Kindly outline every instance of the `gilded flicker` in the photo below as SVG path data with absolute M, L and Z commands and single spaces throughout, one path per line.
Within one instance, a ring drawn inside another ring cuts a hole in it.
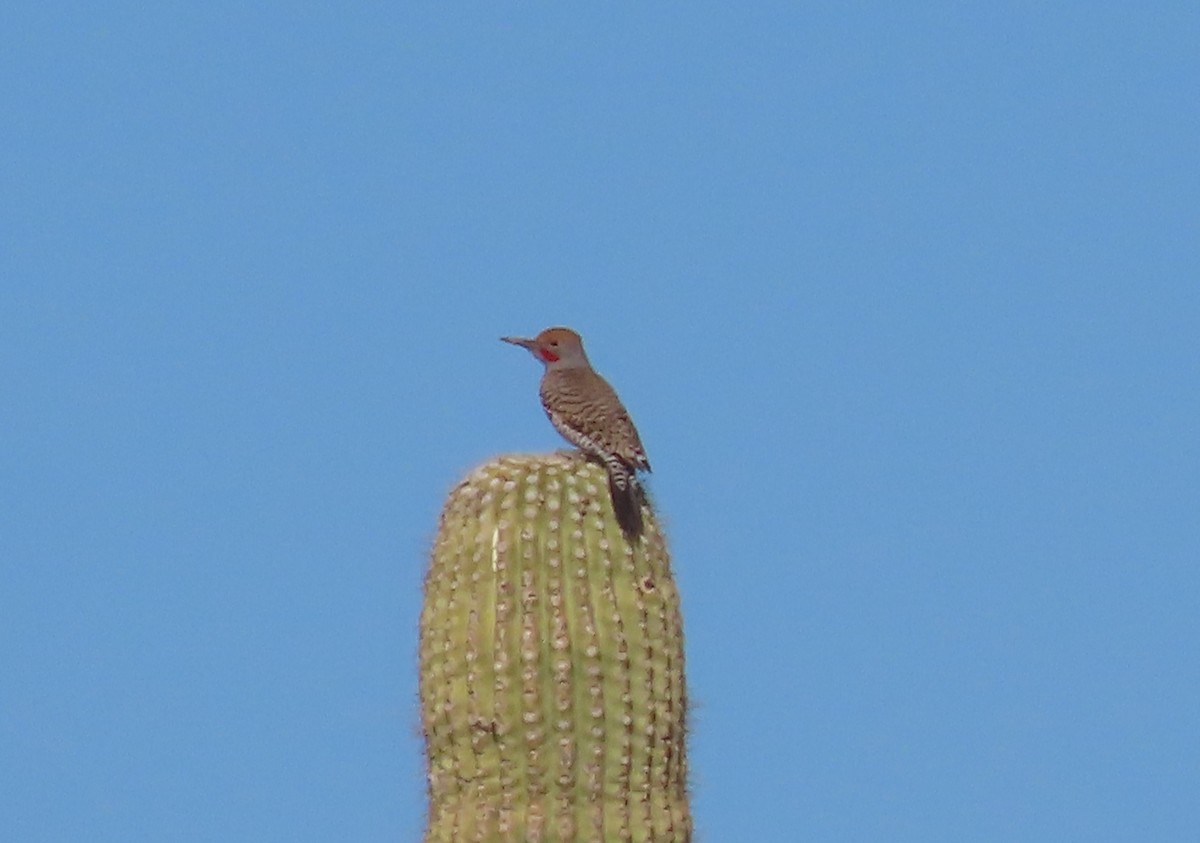
M 642 529 L 641 507 L 643 496 L 636 474 L 638 470 L 650 471 L 650 465 L 636 428 L 616 393 L 606 380 L 593 370 L 584 350 L 581 338 L 575 331 L 561 326 L 544 330 L 534 338 L 502 337 L 503 341 L 527 348 L 545 367 L 540 389 L 542 405 L 553 426 L 566 439 L 585 453 L 603 463 L 607 471 L 614 512 L 627 538 L 636 539 Z

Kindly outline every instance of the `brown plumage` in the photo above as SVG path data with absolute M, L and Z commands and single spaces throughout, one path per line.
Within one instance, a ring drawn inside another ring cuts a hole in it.
M 567 328 L 557 327 L 542 331 L 536 338 L 503 337 L 504 341 L 526 348 L 545 366 L 540 391 L 543 408 L 556 430 L 567 440 L 606 466 L 614 510 L 624 532 L 631 538 L 639 536 L 642 529 L 641 509 L 643 493 L 636 475 L 637 470 L 650 471 L 650 465 L 638 433 L 628 413 L 613 388 L 591 367 L 578 334 Z

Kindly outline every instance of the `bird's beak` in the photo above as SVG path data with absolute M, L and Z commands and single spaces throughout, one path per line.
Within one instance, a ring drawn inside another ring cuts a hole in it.
M 515 337 L 501 337 L 502 341 L 522 347 L 532 352 L 534 351 L 535 343 L 534 339 Z

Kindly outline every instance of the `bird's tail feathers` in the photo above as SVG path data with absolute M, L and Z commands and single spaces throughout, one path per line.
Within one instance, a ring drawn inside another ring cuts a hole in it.
M 622 466 L 620 471 L 609 470 L 609 489 L 615 516 L 623 532 L 628 540 L 635 541 L 641 536 L 644 527 L 642 511 L 642 505 L 644 501 L 644 493 L 635 476 Z

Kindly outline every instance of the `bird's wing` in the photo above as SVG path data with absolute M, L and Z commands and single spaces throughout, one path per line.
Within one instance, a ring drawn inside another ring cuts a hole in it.
M 569 423 L 604 452 L 614 455 L 623 462 L 634 468 L 649 471 L 650 465 L 635 425 L 611 385 L 595 372 L 586 370 L 560 370 L 548 372 L 542 383 L 541 397 L 547 412 Z

